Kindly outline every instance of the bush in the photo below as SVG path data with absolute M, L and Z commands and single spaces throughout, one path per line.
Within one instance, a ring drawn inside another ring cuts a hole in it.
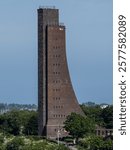
M 65 137 L 64 138 L 63 136 L 62 141 L 69 142 L 73 142 L 74 138 L 69 136 Z
M 7 143 L 6 149 L 9 150 L 22 150 L 23 145 L 24 147 L 24 142 L 23 138 L 19 137 L 15 137 L 11 142 Z
M 70 150 L 68 148 L 61 144 L 58 146 L 57 145 L 55 150 Z
M 45 139 L 43 136 L 29 135 L 31 136 L 27 136 L 27 138 L 29 138 L 31 140 L 37 141 Z
M 6 150 L 4 145 L 0 144 L 0 150 Z
M 83 149 L 88 150 L 99 150 L 97 149 L 102 150 L 112 150 L 113 149 L 112 140 L 111 139 L 105 140 L 101 137 L 97 136 L 91 136 L 86 138 L 85 138 L 79 141 L 79 146 L 80 146 L 79 150 L 83 148 Z
M 0 135 L 0 143 L 4 143 L 4 136 L 2 135 Z

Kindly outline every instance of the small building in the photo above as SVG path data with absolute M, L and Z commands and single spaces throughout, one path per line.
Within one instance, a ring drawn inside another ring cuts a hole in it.
M 107 137 L 108 136 L 113 136 L 113 129 L 107 129 L 103 127 L 98 126 L 96 127 L 96 131 L 95 131 L 97 136 Z

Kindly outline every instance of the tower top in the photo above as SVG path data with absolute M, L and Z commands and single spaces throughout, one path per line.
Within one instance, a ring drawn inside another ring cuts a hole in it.
M 54 6 L 39 6 L 39 9 L 56 9 L 56 7 Z

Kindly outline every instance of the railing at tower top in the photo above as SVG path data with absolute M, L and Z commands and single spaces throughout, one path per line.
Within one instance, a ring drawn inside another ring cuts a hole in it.
M 59 23 L 60 26 L 64 26 L 64 23 Z
M 56 9 L 56 7 L 54 6 L 39 6 L 39 9 Z
M 47 25 L 52 26 L 58 26 L 65 27 L 64 23 L 58 23 L 54 21 L 53 22 L 51 21 L 47 21 Z

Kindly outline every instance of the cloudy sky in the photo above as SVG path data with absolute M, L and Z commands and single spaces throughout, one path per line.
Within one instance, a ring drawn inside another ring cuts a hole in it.
M 1 0 L 0 3 L 0 102 L 15 103 L 33 103 L 37 104 L 37 9 L 41 6 L 56 6 L 60 11 L 60 22 L 64 23 L 66 27 L 66 32 L 67 56 L 71 79 L 75 92 L 80 103 L 84 102 L 91 101 L 98 103 L 112 103 L 112 0 L 43 0 Z

